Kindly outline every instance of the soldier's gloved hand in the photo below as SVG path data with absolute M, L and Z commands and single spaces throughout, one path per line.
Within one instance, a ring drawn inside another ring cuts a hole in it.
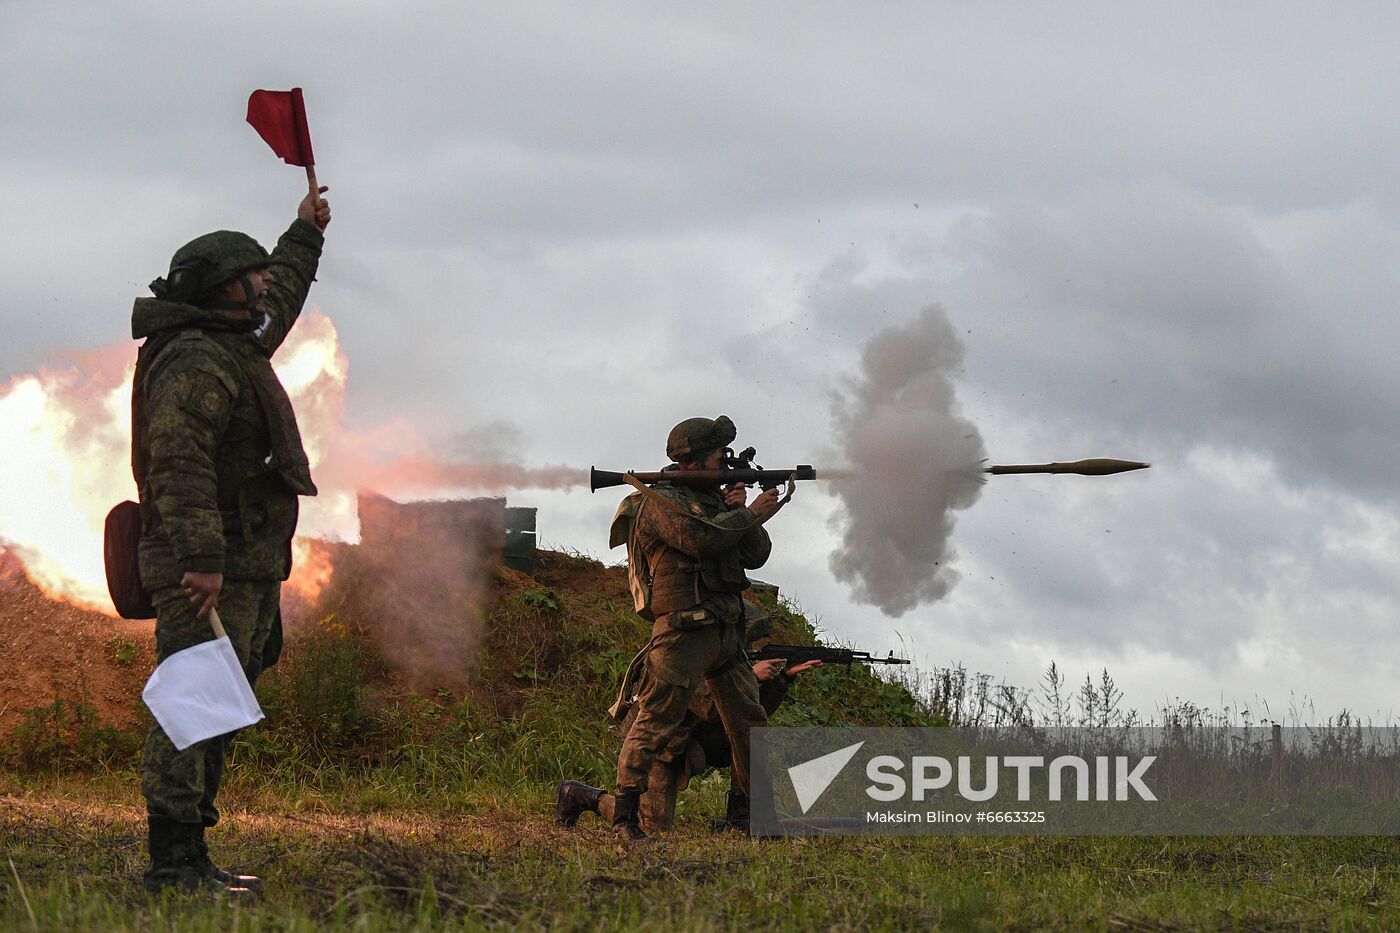
M 181 585 L 186 595 L 197 609 L 197 617 L 201 619 L 206 618 L 210 609 L 216 607 L 223 580 L 222 573 L 186 571 L 182 576 Z
M 332 218 L 328 202 L 319 196 L 314 199 L 309 191 L 298 206 L 297 217 L 312 223 L 319 229 L 324 231 Z M 326 186 L 321 186 L 318 191 L 323 194 L 330 189 Z
M 779 507 L 779 491 L 774 488 L 763 491 L 748 507 L 761 522 L 765 521 L 776 513 Z
M 747 498 L 746 487 L 745 483 L 736 483 L 724 488 L 723 493 L 723 497 L 726 504 L 731 508 L 740 508 L 744 507 Z

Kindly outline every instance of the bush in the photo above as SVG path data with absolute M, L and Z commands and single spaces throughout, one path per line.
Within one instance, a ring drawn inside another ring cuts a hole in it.
M 53 703 L 23 711 L 21 721 L 14 729 L 3 750 L 3 757 L 8 765 L 20 771 L 41 772 L 81 771 L 133 763 L 142 743 L 141 736 L 123 732 L 101 720 L 94 707 L 86 701 L 86 684 L 79 689 L 84 700 L 72 701 L 56 694 Z
M 329 616 L 287 643 L 282 657 L 259 681 L 256 693 L 267 717 L 267 726 L 261 731 L 280 743 L 313 753 L 320 759 L 361 743 L 372 726 L 372 716 L 367 707 L 365 694 L 367 677 L 381 665 L 361 635 Z M 256 732 L 247 735 L 251 742 Z

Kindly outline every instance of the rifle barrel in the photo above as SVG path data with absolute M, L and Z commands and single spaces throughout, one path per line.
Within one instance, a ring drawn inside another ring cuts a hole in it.
M 808 646 L 769 644 L 752 655 L 754 660 L 786 659 L 791 663 L 800 663 L 810 660 L 820 660 L 826 663 L 850 666 L 853 663 L 880 664 L 911 664 L 911 660 L 894 657 L 892 650 L 887 657 L 876 657 L 867 652 L 850 649 L 821 646 Z

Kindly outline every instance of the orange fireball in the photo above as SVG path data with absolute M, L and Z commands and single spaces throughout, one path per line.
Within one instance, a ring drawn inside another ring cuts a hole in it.
M 113 612 L 105 581 L 102 552 L 102 528 L 107 511 L 120 500 L 137 497 L 130 467 L 130 397 L 136 345 L 128 342 L 68 356 L 64 365 L 13 378 L 0 392 L 0 477 L 0 540 L 23 560 L 28 575 L 50 595 L 90 608 Z M 304 316 L 277 355 L 273 365 L 293 401 L 313 471 L 343 434 L 344 402 L 348 365 L 331 318 L 313 310 Z M 323 489 L 320 497 L 303 500 L 302 530 L 318 536 L 354 540 L 359 536 L 352 489 Z M 302 541 L 296 551 L 307 558 L 290 583 L 312 598 L 330 576 L 328 558 L 310 559 L 311 551 Z

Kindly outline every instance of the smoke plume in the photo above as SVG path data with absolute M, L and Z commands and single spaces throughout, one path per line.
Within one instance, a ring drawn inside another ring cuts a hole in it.
M 284 593 L 284 617 L 293 633 L 315 619 L 331 620 L 364 637 L 401 682 L 415 690 L 462 689 L 470 678 L 487 610 L 487 572 L 498 560 L 503 533 L 498 523 L 471 520 L 470 503 L 452 502 L 397 504 L 379 498 L 381 516 L 356 547 L 315 541 L 312 548 L 325 552 L 332 573 L 315 600 L 288 612 L 288 595 Z
M 843 505 L 831 521 L 842 534 L 842 543 L 829 562 L 836 578 L 850 585 L 857 601 L 877 606 L 889 616 L 900 616 L 919 605 L 945 597 L 960 576 L 950 565 L 955 555 L 949 543 L 956 512 L 976 502 L 982 483 L 979 468 L 986 455 L 983 442 L 975 427 L 961 415 L 951 376 L 963 360 L 963 348 L 941 306 L 929 305 L 912 322 L 880 332 L 863 345 L 859 375 L 844 384 L 833 399 L 833 425 L 851 472 L 831 485 Z
M 529 467 L 508 463 L 492 463 L 438 460 L 424 457 L 407 457 L 361 472 L 361 487 L 372 489 L 387 489 L 399 494 L 441 490 L 454 490 L 499 493 L 522 489 L 566 490 L 587 487 L 590 473 L 584 469 L 559 465 Z

